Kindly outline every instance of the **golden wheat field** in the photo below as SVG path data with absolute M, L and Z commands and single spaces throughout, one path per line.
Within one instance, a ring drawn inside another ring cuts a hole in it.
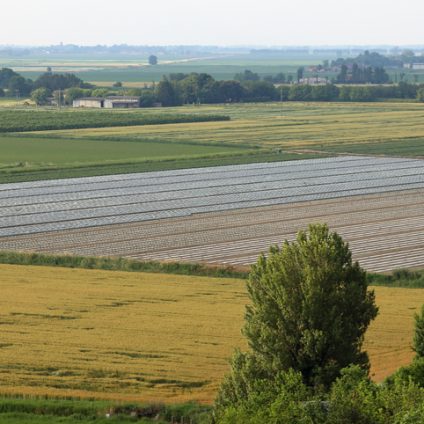
M 25 266 L 0 265 L 0 282 L 1 288 L 0 393 L 22 393 L 30 395 L 70 396 L 86 398 L 90 397 L 123 400 L 178 402 L 190 400 L 209 402 L 213 399 L 217 386 L 228 368 L 227 360 L 235 346 L 245 346 L 240 331 L 243 322 L 244 306 L 247 300 L 244 280 L 154 274 Z M 394 289 L 377 287 L 376 291 L 380 314 L 367 334 L 366 345 L 371 357 L 373 378 L 380 380 L 411 360 L 413 354 L 410 347 L 413 329 L 413 315 L 424 301 L 424 289 Z

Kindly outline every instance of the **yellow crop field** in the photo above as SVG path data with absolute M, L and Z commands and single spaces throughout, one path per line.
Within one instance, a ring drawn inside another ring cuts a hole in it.
M 191 400 L 210 402 L 214 397 L 218 384 L 228 369 L 228 359 L 235 346 L 246 346 L 239 332 L 243 324 L 244 307 L 247 300 L 244 280 L 138 273 L 134 273 L 25 266 L 0 265 L 0 321 L 1 325 L 0 356 L 0 393 L 24 393 L 30 395 L 65 396 L 127 400 L 177 402 Z M 376 291 L 381 313 L 367 334 L 366 345 L 371 357 L 373 376 L 379 381 L 400 366 L 408 363 L 413 355 L 410 348 L 413 328 L 413 315 L 424 301 L 424 289 L 391 289 L 378 287 Z

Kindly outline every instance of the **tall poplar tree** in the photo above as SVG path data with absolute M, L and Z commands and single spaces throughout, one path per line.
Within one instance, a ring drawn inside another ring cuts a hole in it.
M 254 382 L 258 380 L 273 380 L 279 372 L 291 369 L 301 372 L 304 383 L 309 386 L 328 388 L 340 374 L 340 370 L 350 364 L 357 364 L 366 370 L 370 369 L 368 355 L 361 349 L 366 329 L 378 313 L 373 292 L 368 290 L 365 271 L 353 259 L 348 245 L 337 233 L 329 231 L 327 225 L 310 225 L 308 231 L 300 231 L 294 242 L 284 242 L 281 248 L 272 246 L 267 256 L 262 255 L 252 269 L 247 285 L 250 303 L 247 307 L 243 332 L 247 339 L 250 350 L 245 353 L 237 351 L 232 359 L 232 370 L 223 382 L 217 400 L 218 408 L 234 404 L 246 397 Z

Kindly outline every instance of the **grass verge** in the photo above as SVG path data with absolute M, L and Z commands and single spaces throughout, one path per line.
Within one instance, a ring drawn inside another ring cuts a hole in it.
M 369 274 L 368 276 L 369 284 L 374 285 L 392 287 L 419 288 L 424 288 L 424 270 L 414 270 L 400 269 L 394 271 L 390 274 Z
M 36 424 L 53 423 L 107 423 L 111 422 L 120 423 L 134 422 L 145 423 L 154 422 L 158 424 L 164 423 L 182 422 L 196 424 L 207 423 L 210 415 L 211 407 L 200 405 L 196 403 L 166 405 L 162 404 L 114 404 L 109 402 L 81 400 L 64 400 L 1 398 L 0 403 L 0 422 L 9 424 L 20 423 L 32 423 Z
M 13 252 L 7 251 L 0 251 L 0 264 L 19 265 L 52 266 L 71 268 L 92 269 L 116 271 L 162 273 L 166 274 L 187 275 L 223 278 L 236 278 L 247 279 L 249 274 L 248 270 L 239 269 L 231 266 L 221 267 L 212 266 L 196 263 L 173 262 L 139 261 L 132 260 L 120 257 L 116 258 L 112 257 L 90 257 L 67 255 L 51 255 L 36 253 Z M 418 270 L 412 271 L 405 269 L 394 270 L 391 274 L 386 274 L 368 273 L 368 284 L 377 286 L 415 288 L 424 288 L 424 270 Z
M 190 275 L 223 278 L 247 278 L 249 272 L 238 270 L 232 267 L 212 267 L 201 264 L 191 263 L 182 263 L 176 262 L 164 263 L 152 261 L 144 262 L 121 258 L 97 257 L 89 257 L 65 255 L 50 255 L 35 253 L 27 253 L 2 251 L 0 254 L 0 264 L 19 265 L 54 266 L 68 268 L 92 269 L 118 271 L 137 272 L 161 273 L 183 275 Z

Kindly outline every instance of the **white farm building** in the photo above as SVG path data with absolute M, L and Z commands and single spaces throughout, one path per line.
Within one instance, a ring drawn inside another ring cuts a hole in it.
M 129 96 L 110 96 L 112 97 L 102 98 L 89 97 L 77 99 L 73 101 L 73 108 L 106 108 L 110 109 L 121 108 L 139 108 L 139 97 Z
M 103 108 L 104 106 L 104 98 L 88 97 L 86 98 L 81 98 L 74 100 L 73 101 L 73 107 L 76 108 Z
M 115 96 L 113 97 L 109 97 L 104 100 L 104 108 L 138 108 L 139 106 L 139 97 L 125 96 Z

